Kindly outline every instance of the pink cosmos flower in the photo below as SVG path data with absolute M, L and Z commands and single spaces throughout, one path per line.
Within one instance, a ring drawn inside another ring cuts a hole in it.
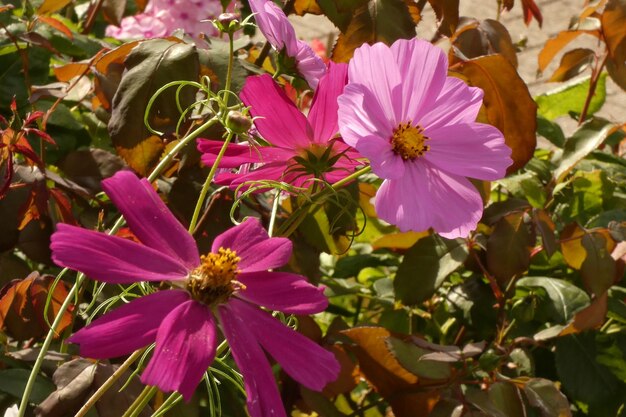
M 391 47 L 378 43 L 372 46 L 364 45 L 357 49 L 349 65 L 349 82 L 339 100 L 339 126 L 343 139 L 370 160 L 373 171 L 384 180 L 375 197 L 375 208 L 380 218 L 398 226 L 401 231 L 433 229 L 446 238 L 464 237 L 474 230 L 482 214 L 483 204 L 480 194 L 466 177 L 487 180 L 501 179 L 511 163 L 509 147 L 505 145 L 502 133 L 495 127 L 475 121 L 482 103 L 483 92 L 478 88 L 468 86 L 461 80 L 447 76 L 447 59 L 443 51 L 423 40 L 397 40 Z
M 143 13 L 123 18 L 120 27 L 111 25 L 106 28 L 106 35 L 120 39 L 136 39 L 168 36 L 177 29 L 181 29 L 192 37 L 197 37 L 201 32 L 214 37 L 220 32 L 209 22 L 201 22 L 206 19 L 214 19 L 223 12 L 220 0 L 152 0 L 148 5 Z M 235 1 L 229 5 L 229 10 L 235 10 Z
M 327 73 L 321 80 L 307 117 L 297 108 L 280 87 L 269 75 L 248 77 L 240 96 L 246 106 L 251 106 L 251 114 L 255 119 L 256 128 L 265 141 L 272 146 L 251 148 L 248 144 L 233 144 L 228 147 L 224 157 L 220 163 L 220 168 L 235 168 L 245 164 L 257 164 L 252 169 L 234 174 L 230 173 L 223 173 L 216 178 L 216 182 L 235 188 L 243 183 L 251 181 L 269 180 L 282 181 L 299 187 L 306 186 L 311 177 L 322 178 L 332 184 L 352 173 L 355 167 L 362 164 L 355 160 L 361 156 L 335 136 L 338 132 L 337 111 L 337 99 L 344 89 L 347 78 L 347 65 L 331 63 Z M 198 149 L 203 153 L 202 158 L 203 163 L 209 166 L 213 165 L 223 143 L 219 141 L 198 139 Z
M 297 39 L 295 31 L 284 12 L 271 0 L 249 0 L 249 4 L 253 13 L 255 13 L 255 19 L 260 30 L 267 39 L 270 44 L 278 51 L 285 50 L 286 55 L 295 59 L 298 72 L 303 76 L 311 88 L 316 89 L 319 81 L 326 71 L 326 66 L 323 61 L 306 42 Z
M 171 281 L 173 289 L 160 291 L 136 299 L 101 317 L 72 336 L 68 341 L 79 344 L 82 355 L 95 358 L 117 357 L 156 342 L 152 357 L 141 377 L 143 383 L 156 386 L 165 391 L 178 391 L 188 401 L 216 354 L 218 324 L 230 346 L 235 361 L 243 374 L 249 412 L 254 417 L 286 415 L 264 350 L 274 357 L 288 374 L 308 388 L 319 390 L 338 376 L 339 366 L 333 354 L 283 324 L 257 306 L 292 314 L 309 314 L 323 311 L 328 303 L 321 289 L 307 283 L 304 277 L 291 273 L 267 271 L 284 265 L 291 256 L 292 244 L 287 238 L 270 238 L 257 219 L 250 219 L 218 236 L 213 243 L 210 253 L 200 257 L 194 239 L 171 214 L 147 180 L 139 180 L 132 173 L 123 171 L 102 182 L 103 188 L 123 214 L 130 228 L 141 243 L 60 223 L 52 238 L 53 259 L 59 265 L 74 269 L 103 282 L 125 284 L 143 281 Z

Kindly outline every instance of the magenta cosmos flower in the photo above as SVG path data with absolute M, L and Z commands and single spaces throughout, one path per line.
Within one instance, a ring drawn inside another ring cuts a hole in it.
M 380 43 L 358 47 L 349 65 L 349 82 L 339 100 L 339 129 L 346 143 L 354 147 L 371 162 L 372 170 L 384 180 L 375 197 L 375 206 L 379 218 L 398 226 L 401 231 L 433 229 L 446 238 L 464 237 L 474 230 L 482 214 L 483 204 L 480 194 L 466 177 L 487 180 L 501 179 L 511 163 L 509 147 L 505 145 L 502 133 L 495 127 L 475 121 L 482 103 L 483 92 L 479 88 L 469 87 L 461 80 L 447 76 L 447 59 L 443 51 L 424 40 L 398 40 L 390 47 Z
M 351 174 L 356 166 L 363 164 L 355 159 L 361 156 L 338 138 L 337 99 L 344 89 L 347 79 L 347 65 L 331 63 L 328 72 L 321 80 L 313 100 L 308 116 L 304 115 L 286 95 L 277 83 L 268 75 L 248 77 L 240 96 L 245 105 L 251 107 L 250 113 L 255 119 L 255 126 L 265 141 L 271 145 L 266 147 L 252 147 L 247 144 L 231 144 L 220 163 L 220 168 L 235 168 L 245 164 L 258 164 L 244 173 L 223 173 L 217 177 L 216 182 L 235 188 L 245 182 L 268 180 L 282 181 L 297 186 L 306 186 L 308 181 L 314 177 L 333 183 Z M 197 148 L 203 153 L 202 158 L 203 163 L 210 166 L 214 163 L 223 143 L 219 141 L 199 139 Z
M 250 219 L 218 236 L 213 243 L 210 253 L 200 257 L 194 240 L 169 211 L 146 180 L 139 180 L 131 172 L 120 172 L 102 183 L 103 188 L 122 213 L 140 243 L 60 223 L 52 238 L 53 259 L 58 264 L 84 273 L 91 278 L 110 283 L 123 284 L 145 281 L 171 281 L 173 289 L 160 291 L 136 299 L 101 317 L 72 336 L 70 342 L 79 344 L 81 355 L 96 358 L 109 358 L 125 355 L 156 341 L 155 350 L 141 378 L 143 383 L 156 386 L 165 391 L 178 391 L 188 401 L 215 356 L 219 325 L 230 346 L 235 361 L 243 374 L 250 416 L 286 416 L 264 349 L 274 357 L 288 374 L 306 387 L 319 391 L 338 376 L 339 366 L 333 354 L 283 324 L 257 306 L 292 314 L 309 314 L 323 311 L 328 303 L 321 288 L 313 287 L 299 274 L 267 271 L 286 264 L 292 253 L 292 242 L 285 238 L 270 238 L 257 219 Z
M 271 0 L 249 0 L 249 4 L 252 11 L 255 15 L 255 19 L 260 30 L 267 39 L 270 44 L 279 52 L 284 49 L 286 55 L 296 60 L 297 70 L 307 82 L 311 88 L 316 89 L 319 81 L 326 71 L 326 67 L 323 61 L 306 42 L 297 39 L 295 31 L 284 12 Z

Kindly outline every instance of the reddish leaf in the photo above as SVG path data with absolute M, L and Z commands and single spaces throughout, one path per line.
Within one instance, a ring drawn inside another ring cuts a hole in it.
M 449 36 L 455 32 L 459 21 L 459 0 L 428 0 L 436 15 L 437 19 L 440 23 L 438 30 L 443 35 Z
M 68 82 L 75 77 L 80 76 L 87 73 L 90 69 L 89 64 L 85 63 L 69 63 L 64 65 L 55 67 L 53 69 L 55 75 L 58 80 L 62 82 Z
M 37 14 L 40 15 L 47 14 L 51 14 L 56 12 L 60 10 L 64 7 L 71 3 L 71 0 L 44 0 L 43 2 L 37 10 Z
M 103 15 L 106 21 L 114 25 L 119 26 L 123 17 L 126 6 L 127 0 L 104 0 L 102 4 L 102 9 Z
M 543 72 L 547 67 L 555 56 L 569 43 L 580 35 L 587 34 L 599 37 L 599 31 L 570 30 L 566 30 L 558 33 L 555 37 L 548 40 L 538 55 L 538 64 L 539 72 Z
M 571 224 L 564 229 L 561 234 L 561 249 L 566 263 L 571 267 L 580 271 L 582 280 L 587 291 L 598 296 L 604 293 L 615 282 L 616 272 L 616 262 L 610 255 L 616 245 L 607 229 L 596 229 L 586 230 L 575 224 Z
M 22 280 L 16 280 L 9 284 L 0 293 L 0 328 L 6 328 L 7 333 L 17 340 L 27 340 L 33 338 L 42 338 L 47 332 L 49 327 L 44 317 L 46 300 L 50 291 L 54 278 L 50 276 L 39 276 L 38 272 L 33 272 L 26 278 Z M 51 301 L 47 313 L 47 318 L 50 323 L 60 310 L 60 306 L 68 294 L 64 282 L 59 282 L 53 290 Z M 65 311 L 60 327 L 56 330 L 60 333 L 71 324 L 72 316 L 70 312 Z
M 506 143 L 512 150 L 513 165 L 508 168 L 508 174 L 522 168 L 532 157 L 536 146 L 536 123 L 537 105 L 530 95 L 526 83 L 521 79 L 516 70 L 507 59 L 500 55 L 491 55 L 470 60 L 454 65 L 450 70 L 458 73 L 472 85 L 482 88 L 484 92 L 484 110 L 479 116 L 479 121 L 483 121 L 491 124 L 503 132 Z
M 94 84 L 95 92 L 101 104 L 106 110 L 110 110 L 113 97 L 121 80 L 122 74 L 124 70 L 124 61 L 133 48 L 138 45 L 141 41 L 133 41 L 120 46 L 95 58 L 92 65 L 92 70 L 95 75 Z
M 583 331 L 599 328 L 605 321 L 608 307 L 608 291 L 593 300 L 589 306 L 577 312 L 574 317 L 573 321 L 566 326 L 558 336 L 563 336 L 574 333 L 579 333 Z
M 534 231 L 531 224 L 531 218 L 524 212 L 510 213 L 497 222 L 492 233 L 488 238 L 486 255 L 487 261 L 487 268 L 495 277 L 501 285 L 505 286 L 511 278 L 526 271 L 530 264 L 530 256 L 536 240 Z
M 557 82 L 566 81 L 578 75 L 591 64 L 595 55 L 594 51 L 584 48 L 576 48 L 564 54 L 558 67 L 549 80 L 549 82 Z
M 459 28 L 456 33 L 452 36 L 451 40 L 454 47 L 450 51 L 450 60 L 451 64 L 462 61 L 455 55 L 456 49 L 461 52 L 464 58 L 476 58 L 484 55 L 501 54 L 516 68 L 518 64 L 516 50 L 509 33 L 505 27 L 499 22 L 491 19 L 487 19 L 481 22 L 472 19 Z
M 522 0 L 522 4 L 525 24 L 528 26 L 531 22 L 533 17 L 537 20 L 540 28 L 543 22 L 543 18 L 541 13 L 539 9 L 534 0 Z
M 601 17 L 602 29 L 609 53 L 607 64 L 607 69 L 611 77 L 622 89 L 626 90 L 626 2 L 618 0 L 609 0 Z
M 46 24 L 61 32 L 65 35 L 70 39 L 74 38 L 72 31 L 63 23 L 57 19 L 51 17 L 45 16 L 38 16 L 37 20 Z

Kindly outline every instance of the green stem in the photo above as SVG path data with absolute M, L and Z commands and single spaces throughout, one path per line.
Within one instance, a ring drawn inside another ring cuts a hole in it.
M 316 200 L 320 197 L 324 196 L 326 193 L 334 191 L 355 180 L 361 176 L 371 171 L 371 166 L 368 165 L 356 171 L 350 175 L 340 180 L 333 184 L 328 188 L 326 188 L 316 193 L 311 196 L 311 202 L 302 205 L 292 213 L 291 218 L 295 218 L 296 220 L 283 224 L 277 235 L 284 237 L 287 237 L 294 232 L 302 221 L 304 221 L 309 210 L 319 204 Z
M 77 276 L 75 284 L 71 287 L 56 316 L 42 344 L 41 349 L 34 364 L 30 374 L 21 400 L 17 417 L 24 417 L 28 403 L 34 387 L 36 379 L 52 341 L 67 309 L 84 281 L 85 275 L 80 272 Z M 169 164 L 177 153 L 201 133 L 217 122 L 218 118 L 212 118 L 199 127 L 173 147 L 171 151 L 163 158 L 148 177 L 149 182 L 153 182 Z M 108 233 L 110 235 L 115 234 L 124 223 L 123 217 L 120 217 Z M 64 275 L 70 268 L 65 268 L 59 273 Z
M 91 408 L 102 396 L 130 367 L 143 353 L 145 349 L 140 349 L 132 353 L 129 357 L 98 389 L 89 399 L 77 413 L 74 417 L 84 417 Z
M 191 232 L 194 230 L 198 221 L 201 210 L 209 190 L 211 184 L 216 172 L 220 162 L 223 157 L 230 142 L 233 136 L 233 132 L 229 132 L 217 157 L 204 183 L 199 197 L 196 204 L 188 230 Z
M 176 393 L 172 393 L 162 404 L 152 415 L 151 417 L 159 417 L 169 410 L 170 408 L 179 402 L 182 398 L 181 394 Z
M 138 416 L 158 390 L 156 386 L 146 386 L 144 389 L 123 415 L 122 417 L 134 417 Z
M 277 189 L 275 193 L 275 195 L 272 208 L 268 229 L 268 233 L 269 237 L 272 237 L 277 213 L 280 199 L 281 190 Z
M 232 73 L 233 66 L 234 60 L 234 45 L 233 32 L 228 32 L 229 40 L 229 58 L 226 78 L 224 90 L 224 100 L 226 108 L 228 105 L 230 95 L 229 92 L 231 87 Z

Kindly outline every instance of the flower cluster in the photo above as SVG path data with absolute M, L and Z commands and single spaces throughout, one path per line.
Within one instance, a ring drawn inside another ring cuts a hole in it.
M 196 37 L 202 33 L 212 36 L 217 35 L 217 30 L 211 23 L 202 20 L 217 18 L 223 11 L 220 0 L 151 0 L 143 13 L 123 18 L 119 27 L 111 25 L 106 28 L 106 35 L 119 39 L 140 39 L 167 36 L 177 29 L 181 29 L 192 37 Z M 228 9 L 234 9 L 232 2 Z

